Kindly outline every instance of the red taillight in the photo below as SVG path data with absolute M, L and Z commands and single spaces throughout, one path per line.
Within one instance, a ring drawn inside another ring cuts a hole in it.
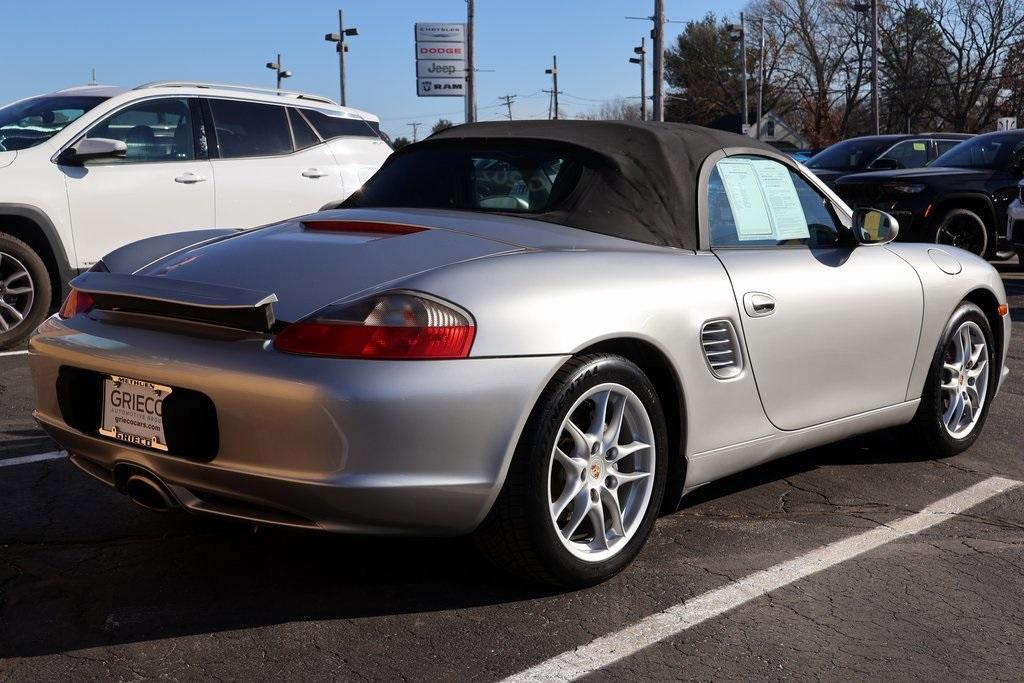
M 63 319 L 68 319 L 78 314 L 86 312 L 95 306 L 93 298 L 90 294 L 73 289 L 72 290 L 59 311 L 59 317 Z
M 475 335 L 475 326 L 467 314 L 433 299 L 409 293 L 392 293 L 349 304 L 330 306 L 306 320 L 288 326 L 276 336 L 275 349 L 291 353 L 342 358 L 392 359 L 451 359 L 468 357 Z
M 391 223 L 368 221 L 338 220 L 312 220 L 301 223 L 306 230 L 362 234 L 374 234 L 384 236 L 406 235 L 421 232 L 428 229 L 421 226 Z

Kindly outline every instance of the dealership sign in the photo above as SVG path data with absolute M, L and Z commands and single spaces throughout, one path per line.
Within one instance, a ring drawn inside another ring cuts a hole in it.
M 464 78 L 466 74 L 466 65 L 464 60 L 432 60 L 417 60 L 417 76 L 420 78 Z
M 416 23 L 414 32 L 416 61 L 417 95 L 427 97 L 450 96 L 464 96 L 466 84 L 466 43 L 465 24 L 457 23 Z

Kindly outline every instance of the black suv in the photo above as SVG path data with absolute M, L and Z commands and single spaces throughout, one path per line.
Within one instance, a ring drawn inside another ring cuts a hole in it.
M 1024 130 L 983 134 L 963 142 L 939 157 L 928 168 L 856 174 L 840 179 L 833 187 L 849 206 L 879 208 L 895 216 L 900 224 L 899 240 L 920 241 L 945 244 L 960 247 L 987 258 L 1009 257 L 1010 245 L 1003 234 L 1007 218 L 1007 207 L 1017 194 L 1019 182 L 1024 174 Z
M 806 162 L 806 166 L 831 187 L 836 180 L 846 175 L 868 171 L 919 168 L 930 164 L 939 156 L 963 141 L 973 136 L 956 133 L 928 133 L 915 135 L 901 134 L 855 137 L 839 142 L 823 150 Z

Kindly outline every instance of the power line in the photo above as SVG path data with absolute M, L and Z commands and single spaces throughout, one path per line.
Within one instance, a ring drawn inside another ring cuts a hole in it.
M 420 122 L 414 122 L 412 123 L 408 123 L 407 125 L 411 126 L 413 130 L 413 142 L 417 142 L 417 137 L 418 127 L 423 124 Z

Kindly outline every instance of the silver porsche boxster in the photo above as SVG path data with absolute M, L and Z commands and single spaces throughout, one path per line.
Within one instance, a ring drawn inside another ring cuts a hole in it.
M 476 124 L 452 128 L 395 153 L 377 174 L 338 208 L 248 231 L 208 230 L 148 239 L 115 251 L 77 279 L 62 309 L 39 328 L 29 347 L 38 400 L 35 417 L 81 469 L 155 511 L 175 508 L 258 523 L 350 533 L 445 535 L 474 533 L 483 552 L 502 566 L 538 580 L 564 585 L 596 583 L 624 567 L 640 550 L 661 511 L 674 511 L 685 493 L 713 480 L 784 455 L 867 431 L 896 427 L 914 450 L 945 457 L 967 449 L 979 435 L 1003 380 L 1010 330 L 1004 289 L 993 267 L 967 252 L 935 245 L 892 243 L 899 226 L 884 212 L 850 209 L 802 166 L 746 137 L 684 125 L 569 121 Z

